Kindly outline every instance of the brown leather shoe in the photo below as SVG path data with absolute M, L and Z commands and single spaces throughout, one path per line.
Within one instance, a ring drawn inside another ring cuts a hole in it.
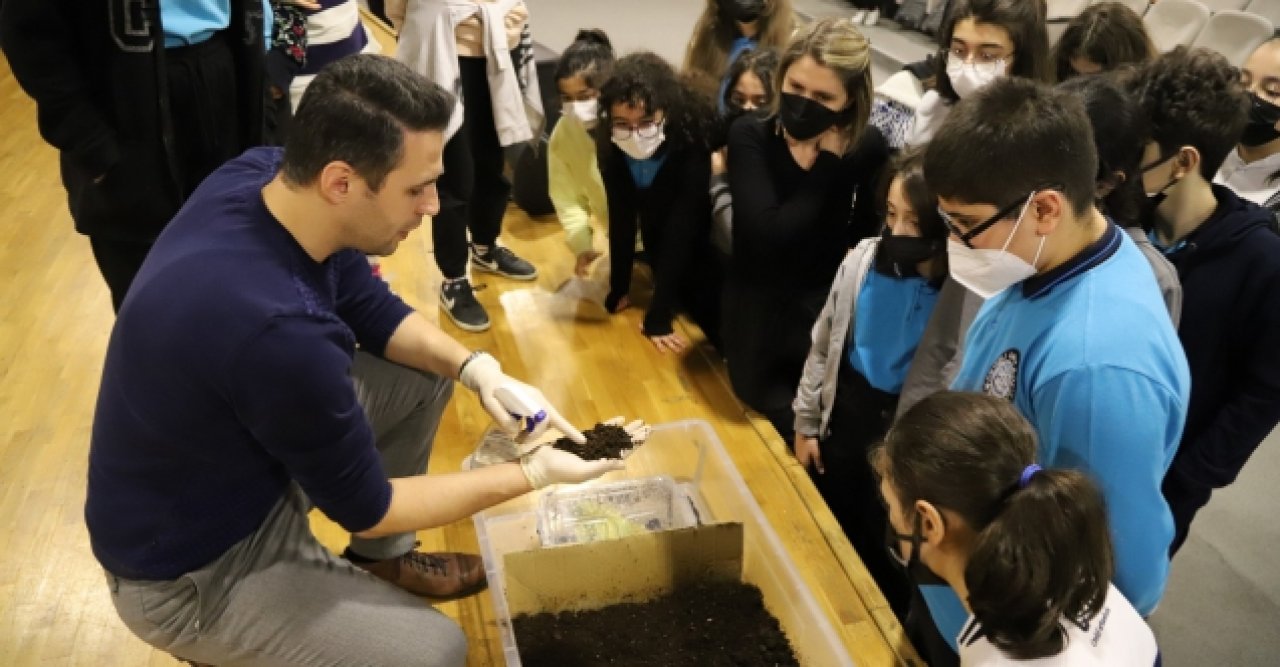
M 428 553 L 412 550 L 401 557 L 368 563 L 351 561 L 356 566 L 411 593 L 439 602 L 454 600 L 469 596 L 485 589 L 487 582 L 482 559 L 476 555 L 460 553 Z

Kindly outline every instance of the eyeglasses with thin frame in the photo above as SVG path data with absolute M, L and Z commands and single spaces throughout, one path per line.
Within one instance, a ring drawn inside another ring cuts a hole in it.
M 1030 198 L 1042 190 L 1037 190 L 1030 193 L 1024 197 L 1006 206 L 989 218 L 966 232 L 959 228 L 948 213 L 942 209 L 941 204 L 937 208 L 938 214 L 951 234 L 957 237 L 967 247 L 973 250 L 972 240 L 1000 221 L 1008 217 L 1028 202 Z
M 1006 71 L 1012 56 L 1002 56 L 991 58 L 979 52 L 974 54 L 972 62 L 965 56 L 953 50 L 948 50 L 945 54 L 945 65 L 972 66 L 976 72 L 987 75 L 1000 75 Z
M 613 125 L 611 129 L 613 137 L 618 140 L 625 140 L 631 137 L 633 133 L 638 137 L 647 139 L 656 137 L 659 133 L 664 121 L 647 121 L 636 127 L 625 125 Z

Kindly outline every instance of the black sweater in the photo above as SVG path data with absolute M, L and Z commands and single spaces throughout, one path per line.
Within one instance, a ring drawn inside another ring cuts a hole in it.
M 761 120 L 747 115 L 735 122 L 729 133 L 728 167 L 733 206 L 733 240 L 732 279 L 739 282 L 802 289 L 828 289 L 847 250 L 863 238 L 875 235 L 880 224 L 875 205 L 876 185 L 888 156 L 888 146 L 879 131 L 869 126 L 852 152 L 840 158 L 823 150 L 807 172 L 795 162 L 774 118 Z
M 611 289 L 605 305 L 611 309 L 630 290 L 637 224 L 654 276 L 654 294 L 644 320 L 644 334 L 651 335 L 670 335 L 676 307 L 694 261 L 705 261 L 709 255 L 710 201 L 708 186 L 710 178 L 710 151 L 696 147 L 672 148 L 668 145 L 661 147 L 667 156 L 649 188 L 642 190 L 637 187 L 624 155 L 616 146 L 609 145 L 600 163 L 609 206 L 609 246 L 611 258 Z
M 183 192 L 175 175 L 180 164 L 175 155 L 174 134 L 194 130 L 171 126 L 159 3 L 134 0 L 5 0 L 0 11 L 0 45 L 19 84 L 37 103 L 39 129 L 43 138 L 61 152 L 61 170 L 76 228 L 83 233 L 147 241 L 153 239 L 182 204 Z M 263 10 L 260 0 L 231 0 L 231 22 L 225 33 L 232 50 L 240 87 L 237 96 L 243 146 L 261 142 L 263 117 Z
M 1272 213 L 1240 198 L 1228 188 L 1214 184 L 1213 190 L 1219 204 L 1212 217 L 1186 238 L 1186 244 L 1168 255 L 1181 279 L 1184 296 L 1183 313 L 1179 333 L 1191 368 L 1192 390 L 1185 430 L 1173 465 L 1185 477 L 1212 489 L 1231 484 L 1253 451 L 1280 421 L 1280 237 L 1271 229 Z

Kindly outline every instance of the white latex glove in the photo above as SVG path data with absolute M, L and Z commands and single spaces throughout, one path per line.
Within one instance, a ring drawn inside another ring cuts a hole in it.
M 572 453 L 558 449 L 549 445 L 544 445 L 521 457 L 520 463 L 523 473 L 534 489 L 540 489 L 552 484 L 585 482 L 612 471 L 625 468 L 625 461 L 621 459 L 604 459 L 593 461 L 587 461 Z
M 518 444 L 538 438 L 549 426 L 553 426 L 576 443 L 585 443 L 585 437 L 552 406 L 538 389 L 508 376 L 502 372 L 499 362 L 488 353 L 478 356 L 465 365 L 459 379 L 464 386 L 476 393 L 485 409 L 502 429 L 513 436 Z M 532 399 L 546 414 L 546 418 L 530 431 L 523 430 L 520 420 L 513 416 L 495 396 L 495 391 L 504 386 L 522 393 Z

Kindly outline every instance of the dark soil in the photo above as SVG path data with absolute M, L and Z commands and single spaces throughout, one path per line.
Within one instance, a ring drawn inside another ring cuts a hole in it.
M 614 459 L 621 459 L 621 452 L 635 447 L 630 437 L 623 427 L 598 423 L 596 426 L 583 432 L 588 442 L 580 446 L 565 436 L 557 440 L 552 444 L 556 448 L 573 453 L 585 460 Z
M 764 607 L 759 589 L 741 582 L 701 583 L 683 588 L 670 595 L 643 603 L 618 604 L 592 611 L 518 616 L 513 621 L 519 653 L 524 667 L 666 666 L 755 667 L 796 666 L 797 660 L 777 620 Z

